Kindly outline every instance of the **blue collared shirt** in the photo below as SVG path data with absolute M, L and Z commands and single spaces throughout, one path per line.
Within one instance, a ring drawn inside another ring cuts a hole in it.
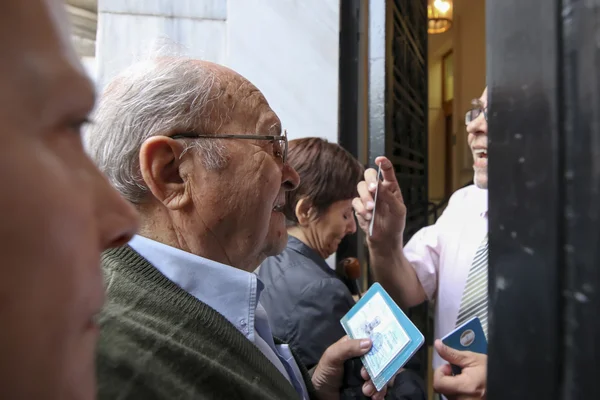
M 169 279 L 184 290 L 220 313 L 256 346 L 269 359 L 294 387 L 304 399 L 308 399 L 308 393 L 299 368 L 292 355 L 288 345 L 275 345 L 266 312 L 258 300 L 264 286 L 255 274 L 203 258 L 147 238 L 137 235 L 128 244 Z

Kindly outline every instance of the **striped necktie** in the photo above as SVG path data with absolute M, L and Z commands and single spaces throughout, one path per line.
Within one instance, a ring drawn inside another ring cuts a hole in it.
M 487 338 L 488 324 L 488 237 L 487 234 L 476 253 L 468 275 L 460 306 L 456 324 L 457 327 L 476 316 L 480 319 L 484 332 Z

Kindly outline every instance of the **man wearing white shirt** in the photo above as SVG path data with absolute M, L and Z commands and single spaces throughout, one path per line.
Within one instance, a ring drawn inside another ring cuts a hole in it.
M 466 113 L 468 143 L 474 158 L 474 185 L 461 189 L 453 194 L 445 211 L 435 224 L 418 231 L 404 247 L 403 239 L 406 217 L 406 210 L 391 162 L 385 157 L 376 158 L 376 163 L 381 166 L 384 181 L 380 184 L 373 233 L 367 240 L 370 254 L 370 263 L 375 279 L 383 285 L 400 305 L 409 308 L 428 300 L 435 300 L 435 338 L 439 339 L 470 318 L 478 315 L 487 334 L 487 254 L 488 210 L 487 189 L 488 185 L 487 162 L 487 88 L 480 98 L 473 101 L 473 108 Z M 374 207 L 373 198 L 377 180 L 377 173 L 373 168 L 365 171 L 365 180 L 358 184 L 359 197 L 353 203 L 360 226 L 367 233 Z M 438 353 L 434 355 L 433 368 L 442 367 L 443 361 Z

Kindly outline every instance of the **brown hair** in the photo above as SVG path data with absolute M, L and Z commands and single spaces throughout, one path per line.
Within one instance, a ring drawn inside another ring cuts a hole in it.
M 286 203 L 284 209 L 284 213 L 289 223 L 293 225 L 299 223 L 295 214 L 296 204 L 305 197 L 316 210 L 318 216 L 335 202 L 354 198 L 357 194 L 357 184 L 362 180 L 364 168 L 350 153 L 339 145 L 317 137 L 310 137 L 289 141 L 288 164 L 296 170 L 300 177 L 300 183 L 297 189 L 286 193 Z

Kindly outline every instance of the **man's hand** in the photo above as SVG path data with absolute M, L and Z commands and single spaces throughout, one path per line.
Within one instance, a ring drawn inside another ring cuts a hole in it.
M 462 373 L 453 377 L 451 367 L 448 363 L 435 370 L 433 386 L 436 391 L 444 395 L 450 400 L 463 400 L 486 399 L 487 355 L 466 351 L 459 351 L 451 348 L 443 344 L 440 340 L 436 340 L 434 345 L 440 356 L 447 361 L 462 368 Z
M 392 163 L 386 157 L 379 157 L 374 161 L 380 166 L 383 179 L 378 191 L 377 206 L 373 231 L 373 236 L 367 238 L 369 244 L 384 247 L 401 245 L 406 219 L 406 209 Z M 371 167 L 365 171 L 364 176 L 365 180 L 360 182 L 357 187 L 359 196 L 352 201 L 359 225 L 364 232 L 368 234 L 374 203 L 373 199 L 377 186 L 377 171 Z
M 426 300 L 427 296 L 412 265 L 405 256 L 403 250 L 403 237 L 406 221 L 406 207 L 397 181 L 392 163 L 386 157 L 378 157 L 375 161 L 381 168 L 383 180 L 379 185 L 376 211 L 372 237 L 368 236 L 370 222 L 375 205 L 373 201 L 374 195 L 377 188 L 377 171 L 371 168 L 364 172 L 365 180 L 360 182 L 357 188 L 360 197 L 354 198 L 352 203 L 361 229 L 367 234 L 367 240 L 371 270 L 376 281 L 381 283 L 399 305 L 404 308 L 412 307 L 421 303 Z
M 339 400 L 344 370 L 344 362 L 349 359 L 361 356 L 367 353 L 370 349 L 372 344 L 369 339 L 352 340 L 347 335 L 326 349 L 316 368 L 312 378 L 312 382 L 317 392 L 319 400 Z M 361 371 L 361 375 L 366 381 L 362 388 L 363 394 L 376 400 L 383 400 L 387 390 L 385 387 L 381 392 L 377 392 L 364 367 Z

